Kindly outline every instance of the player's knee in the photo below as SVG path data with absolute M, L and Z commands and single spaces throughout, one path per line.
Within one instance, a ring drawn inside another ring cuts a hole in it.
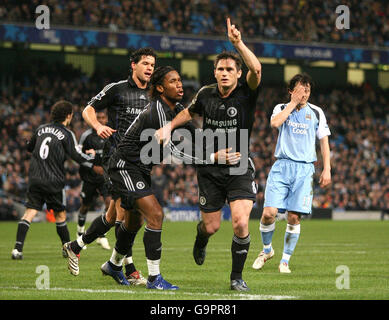
M 288 213 L 288 217 L 287 218 L 288 224 L 295 225 L 299 224 L 301 219 L 301 215 L 300 214 L 292 213 Z
M 220 227 L 220 223 L 215 222 L 211 223 L 205 224 L 205 228 L 206 232 L 208 235 L 212 235 L 216 233 L 219 229 Z
M 152 229 L 161 229 L 164 215 L 162 209 L 158 208 L 158 209 L 156 208 L 152 213 L 148 214 L 147 219 L 147 225 Z
M 247 219 L 241 218 L 237 218 L 232 221 L 233 229 L 235 234 L 238 235 L 247 234 L 248 228 L 248 223 Z
M 277 213 L 277 211 L 275 210 L 271 210 L 274 208 L 264 208 L 262 215 L 262 219 L 261 217 L 262 222 L 266 223 L 266 224 L 274 222 L 275 217 Z

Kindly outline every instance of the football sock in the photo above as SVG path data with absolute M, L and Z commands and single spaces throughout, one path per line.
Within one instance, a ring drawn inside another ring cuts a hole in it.
M 82 236 L 82 239 L 85 244 L 89 244 L 91 243 L 99 237 L 105 234 L 109 231 L 112 226 L 107 221 L 105 217 L 105 213 L 103 215 L 96 218 L 95 218 L 90 226 Z
M 259 228 L 261 235 L 262 240 L 264 247 L 264 249 L 263 249 L 266 254 L 270 253 L 272 248 L 271 244 L 272 242 L 272 238 L 275 228 L 275 222 L 273 222 L 273 223 L 269 225 L 265 225 L 261 223 L 260 224 L 260 228 Z
M 22 252 L 25 239 L 28 231 L 30 227 L 30 222 L 29 222 L 26 220 L 22 219 L 18 224 L 15 247 L 14 248 L 18 250 L 20 252 Z
M 129 238 L 130 246 L 127 252 L 126 257 L 124 261 L 125 268 L 126 270 L 126 274 L 128 275 L 136 271 L 136 268 L 133 262 L 132 257 L 132 249 L 136 235 L 137 235 L 137 231 L 133 232 L 129 232 Z
M 115 236 L 117 239 L 117 234 L 120 227 L 122 223 L 121 221 L 115 221 Z
M 203 248 L 206 247 L 207 244 L 210 236 L 203 231 L 203 221 L 200 221 L 197 225 L 197 233 L 195 242 L 195 246 L 199 248 Z
M 284 240 L 284 245 L 283 256 L 281 260 L 281 263 L 286 262 L 288 265 L 290 257 L 293 253 L 299 238 L 300 234 L 300 224 L 294 225 L 287 224 Z
M 159 268 L 162 249 L 161 236 L 162 230 L 155 230 L 145 227 L 144 235 L 143 239 L 147 261 L 148 271 L 148 281 L 152 282 L 160 272 Z
M 59 236 L 61 240 L 62 244 L 64 244 L 70 241 L 70 237 L 69 230 L 68 230 L 66 221 L 62 221 L 64 222 L 56 222 L 56 227 L 57 233 Z
M 87 215 L 86 213 L 84 214 L 83 214 L 80 212 L 79 211 L 78 218 L 78 222 L 77 231 L 80 236 L 83 232 L 84 232 L 86 219 Z
M 127 254 L 124 260 L 124 262 L 126 273 L 127 276 L 132 274 L 132 273 L 136 271 L 136 268 L 133 262 L 132 256 L 130 256 Z
M 130 246 L 130 240 L 129 242 L 130 234 L 130 233 L 126 228 L 124 224 L 121 224 L 117 231 L 117 238 L 115 246 L 115 250 L 122 255 L 125 256 L 129 250 Z
M 110 259 L 108 262 L 114 271 L 121 271 L 122 267 L 122 264 L 124 259 L 124 255 L 117 252 L 116 248 L 114 248 Z
M 250 233 L 248 236 L 244 238 L 240 238 L 235 235 L 234 234 L 231 247 L 232 259 L 232 271 L 230 277 L 231 281 L 232 280 L 242 279 L 242 273 L 247 256 L 250 244 Z

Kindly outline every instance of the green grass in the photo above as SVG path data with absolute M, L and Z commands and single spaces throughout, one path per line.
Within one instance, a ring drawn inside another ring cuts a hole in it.
M 165 222 L 162 237 L 163 246 L 161 272 L 167 280 L 179 286 L 180 290 L 176 292 L 164 292 L 147 290 L 140 287 L 120 287 L 109 277 L 103 277 L 99 269 L 101 264 L 110 258 L 111 252 L 103 250 L 95 242 L 81 253 L 80 268 L 80 276 L 74 277 L 67 271 L 67 259 L 62 258 L 60 241 L 56 233 L 55 224 L 45 223 L 32 223 L 24 247 L 24 259 L 20 261 L 11 260 L 11 254 L 16 236 L 17 222 L 0 222 L 0 300 L 29 299 L 58 300 L 68 299 L 94 300 L 99 299 L 163 300 L 252 299 L 256 300 L 265 299 L 329 299 L 354 300 L 389 299 L 389 221 L 354 221 L 350 222 L 336 221 L 303 220 L 300 239 L 290 263 L 292 274 L 278 274 L 278 264 L 282 254 L 285 221 L 278 221 L 273 239 L 275 257 L 267 262 L 263 270 L 259 271 L 250 268 L 261 247 L 257 221 L 250 221 L 251 237 L 252 241 L 243 276 L 251 289 L 249 293 L 240 294 L 229 291 L 229 276 L 231 265 L 231 252 L 232 229 L 230 222 L 223 222 L 217 234 L 212 237 L 208 245 L 207 256 L 204 266 L 198 266 L 193 262 L 192 249 L 195 233 L 196 222 Z M 147 270 L 142 239 L 143 229 L 137 236 L 134 246 L 134 263 L 147 276 Z M 38 290 L 35 283 L 40 274 L 36 273 L 36 268 L 40 265 L 48 266 L 50 273 L 50 290 Z M 350 289 L 337 290 L 336 281 L 341 274 L 336 274 L 336 268 L 342 264 L 350 269 Z M 68 223 L 69 229 L 73 239 L 76 231 L 76 223 Z M 112 246 L 114 243 L 114 234 L 112 230 L 107 234 Z

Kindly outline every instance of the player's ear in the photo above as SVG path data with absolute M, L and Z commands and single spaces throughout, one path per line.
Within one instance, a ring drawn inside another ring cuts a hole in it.
M 164 91 L 164 87 L 161 85 L 157 85 L 156 88 L 157 90 L 161 95 Z
M 242 75 L 242 70 L 240 70 L 242 69 L 238 70 L 237 74 L 238 80 Z
M 136 64 L 133 60 L 131 63 L 131 69 L 132 71 L 136 68 Z

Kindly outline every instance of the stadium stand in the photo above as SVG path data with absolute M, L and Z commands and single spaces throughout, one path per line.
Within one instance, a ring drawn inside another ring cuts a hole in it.
M 330 188 L 323 190 L 317 187 L 315 191 L 314 207 L 361 210 L 380 210 L 387 209 L 389 201 L 389 128 L 387 124 L 389 119 L 389 92 L 382 89 L 373 89 L 367 83 L 360 87 L 353 87 L 326 89 L 314 88 L 310 101 L 324 108 L 332 134 L 330 138 L 332 157 L 332 170 L 333 182 Z M 26 150 L 26 141 L 36 127 L 49 120 L 49 109 L 55 99 L 68 99 L 76 105 L 72 128 L 78 139 L 87 126 L 81 116 L 82 109 L 97 90 L 119 77 L 97 70 L 90 78 L 70 65 L 62 64 L 49 65 L 36 60 L 29 68 L 24 68 L 22 63 L 2 89 L 0 100 L 0 125 L 2 138 L 0 142 L 0 195 L 12 199 L 0 201 L 1 216 L 14 217 L 13 202 L 23 202 L 25 198 L 30 155 Z M 269 118 L 275 104 L 286 99 L 286 89 L 280 86 L 272 87 L 263 84 L 257 105 L 256 118 L 251 137 L 250 146 L 256 169 L 256 180 L 259 185 L 257 206 L 261 207 L 266 178 L 274 159 L 273 154 L 277 132 L 269 127 Z M 153 169 L 153 184 L 156 190 L 157 197 L 163 206 L 198 205 L 196 174 L 193 167 L 186 165 L 161 165 Z M 68 213 L 76 211 L 80 205 L 79 194 L 81 181 L 78 175 L 77 165 L 68 160 L 66 165 Z M 186 92 L 185 102 L 189 101 L 194 91 L 190 90 Z M 316 182 L 321 172 L 319 163 L 316 178 Z
M 137 0 L 113 1 L 107 0 L 97 0 L 67 1 L 63 0 L 29 1 L 21 1 L 3 0 L 0 9 L 0 21 L 17 22 L 33 21 L 35 9 L 39 4 L 45 4 L 49 6 L 52 12 L 51 23 L 55 25 L 64 25 L 108 28 L 113 31 L 148 31 L 165 32 L 172 34 L 225 35 L 225 16 L 229 15 L 247 37 L 257 37 L 276 40 L 342 43 L 375 46 L 389 46 L 389 2 L 382 0 L 378 1 L 364 0 L 348 0 L 341 3 L 350 7 L 352 11 L 350 18 L 351 29 L 345 29 L 340 32 L 335 29 L 335 8 L 339 5 L 339 1 L 332 0 L 326 1 L 284 0 L 263 1 L 245 0 L 238 1 L 230 0 L 160 0 L 147 1 Z

